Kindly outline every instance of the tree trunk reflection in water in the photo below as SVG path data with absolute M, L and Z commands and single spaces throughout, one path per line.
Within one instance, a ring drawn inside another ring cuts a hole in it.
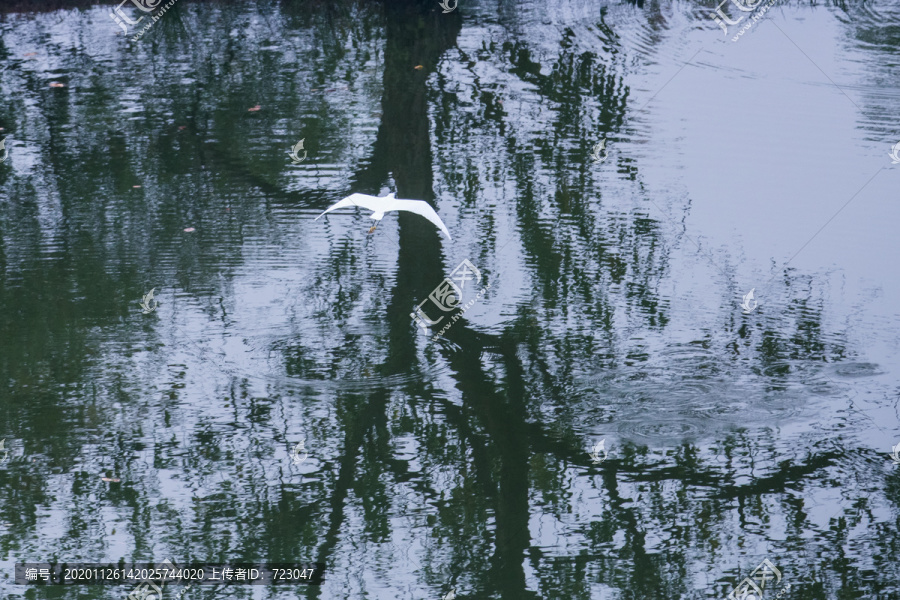
M 538 439 L 545 450 L 583 462 L 565 443 L 549 438 L 539 425 L 527 424 L 526 388 L 521 361 L 517 358 L 514 340 L 472 331 L 461 318 L 445 335 L 465 352 L 444 351 L 462 396 L 463 410 L 446 407 L 448 420 L 471 449 L 480 488 L 492 504 L 495 516 L 494 551 L 484 583 L 486 593 L 512 599 L 539 597 L 527 589 L 524 562 L 530 544 L 529 523 L 529 437 Z M 384 187 L 388 174 L 394 177 L 398 197 L 433 201 L 433 163 L 426 81 L 444 52 L 453 46 L 461 25 L 458 13 L 442 14 L 429 3 L 385 2 L 386 34 L 382 120 L 369 164 L 355 176 L 353 190 L 376 194 Z M 380 375 L 401 374 L 417 367 L 416 340 L 419 330 L 411 326 L 411 306 L 425 298 L 445 276 L 440 244 L 443 238 L 419 222 L 419 217 L 400 213 L 397 280 L 387 312 L 389 327 L 389 353 Z M 331 506 L 331 523 L 317 560 L 327 563 L 339 541 L 345 500 L 355 480 L 356 460 L 362 453 L 367 432 L 385 427 L 388 393 L 379 389 L 364 400 L 354 397 L 351 402 L 359 408 L 345 427 L 345 449 Z M 496 389 L 481 360 L 483 348 L 490 346 L 503 356 L 506 376 L 504 392 Z M 634 541 L 641 546 L 635 515 L 622 515 Z M 476 435 L 468 422 L 473 416 L 486 435 Z M 611 489 L 615 487 L 614 474 L 609 475 Z M 493 472 L 499 472 L 499 481 L 494 481 Z
M 527 589 L 523 563 L 529 543 L 528 466 L 529 451 L 521 367 L 508 370 L 509 383 L 506 397 L 497 391 L 478 357 L 483 338 L 468 330 L 464 320 L 458 320 L 447 337 L 466 346 L 467 352 L 447 350 L 449 363 L 454 372 L 465 405 L 461 415 L 448 414 L 460 431 L 472 449 L 478 475 L 490 478 L 495 458 L 499 464 L 499 485 L 491 480 L 481 481 L 481 487 L 493 501 L 496 518 L 495 552 L 490 565 L 487 591 L 508 599 L 538 597 Z M 426 81 L 445 50 L 452 47 L 462 25 L 458 13 L 444 14 L 433 9 L 432 3 L 385 2 L 386 38 L 384 77 L 383 116 L 369 167 L 357 174 L 355 191 L 379 192 L 388 174 L 394 176 L 398 197 L 434 201 L 433 172 Z M 381 375 L 404 373 L 417 364 L 416 343 L 417 328 L 412 327 L 410 314 L 413 303 L 425 298 L 444 277 L 444 265 L 441 254 L 441 237 L 431 228 L 423 227 L 418 216 L 399 214 L 399 247 L 397 281 L 386 316 L 390 324 L 388 361 Z M 346 429 L 345 451 L 332 504 L 332 520 L 318 560 L 325 563 L 338 542 L 343 514 L 342 506 L 354 479 L 355 464 L 368 429 L 384 425 L 387 393 L 381 390 L 368 396 Z M 471 411 L 486 431 L 489 448 L 465 426 L 466 414 Z
M 398 198 L 425 200 L 432 204 L 434 199 L 431 146 L 426 81 L 444 52 L 453 46 L 462 25 L 458 14 L 445 15 L 435 11 L 432 2 L 396 2 L 387 0 L 384 5 L 386 32 L 382 118 L 369 164 L 353 177 L 353 191 L 377 194 L 392 175 Z M 421 217 L 399 213 L 399 246 L 397 279 L 386 314 L 389 325 L 389 348 L 387 364 L 383 365 L 381 375 L 403 373 L 416 366 L 416 334 L 410 316 L 414 298 L 424 298 L 443 277 L 444 267 L 441 252 L 441 238 L 432 227 L 422 227 Z M 354 482 L 357 458 L 361 455 L 367 432 L 374 428 L 383 431 L 386 427 L 387 391 L 377 390 L 354 404 L 358 409 L 345 426 L 344 453 L 331 503 L 331 521 L 317 560 L 327 564 L 339 540 L 344 515 L 343 506 Z M 313 587 L 312 597 L 319 597 L 322 588 Z

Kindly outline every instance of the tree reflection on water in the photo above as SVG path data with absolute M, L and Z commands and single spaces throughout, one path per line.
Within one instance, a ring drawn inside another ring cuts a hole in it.
M 649 165 L 632 155 L 644 145 L 646 100 L 636 105 L 631 80 L 675 32 L 673 9 L 653 2 L 595 6 L 574 2 L 464 5 L 447 15 L 432 1 L 179 3 L 138 43 L 124 44 L 104 5 L 44 11 L 20 1 L 0 25 L 4 108 L 0 112 L 11 159 L 0 166 L 0 371 L 8 385 L 0 400 L 11 461 L 0 466 L 0 536 L 6 563 L 47 560 L 313 561 L 328 565 L 324 585 L 293 589 L 191 587 L 188 597 L 441 597 L 453 589 L 457 598 L 708 598 L 725 596 L 765 558 L 778 567 L 794 598 L 900 598 L 896 565 L 898 470 L 856 439 L 897 430 L 862 407 L 886 407 L 898 383 L 860 353 L 826 309 L 821 276 L 785 268 L 773 285 L 787 299 L 745 316 L 732 298 L 739 284 L 729 252 L 703 245 L 689 269 L 691 200 L 675 191 L 661 198 Z M 491 287 L 437 342 L 411 322 L 410 313 L 464 258 L 473 262 Z M 382 194 L 430 202 L 453 233 L 452 244 L 416 215 L 390 215 L 370 237 L 366 211 L 312 221 L 327 205 L 352 192 Z M 669 287 L 700 272 L 719 307 L 686 310 Z M 119 588 L 79 587 L 78 598 L 119 598 Z M 309 156 L 299 165 L 285 155 L 302 138 Z M 679 169 L 679 151 L 660 153 L 661 168 Z M 143 315 L 138 301 L 152 289 L 159 307 Z M 609 141 L 601 165 L 589 157 L 599 140 Z M 589 452 L 602 437 L 607 455 L 599 462 Z M 24 590 L 0 579 L 4 593 L 22 596 Z M 647 86 L 659 91 L 678 66 Z

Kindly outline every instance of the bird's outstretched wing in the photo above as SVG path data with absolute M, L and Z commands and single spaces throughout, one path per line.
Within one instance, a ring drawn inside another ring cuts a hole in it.
M 415 213 L 427 219 L 440 229 L 449 239 L 453 239 L 448 230 L 436 212 L 427 202 L 419 200 L 411 200 L 393 199 L 389 201 L 387 208 L 381 210 L 394 211 L 406 211 Z
M 387 198 L 381 198 L 365 194 L 355 193 L 341 200 L 328 208 L 314 220 L 317 220 L 329 212 L 343 208 L 353 206 L 357 206 L 377 212 L 383 212 L 383 204 Z
M 427 202 L 419 200 L 399 200 L 394 198 L 392 193 L 384 197 L 378 197 L 365 194 L 355 193 L 331 206 L 318 216 L 316 220 L 328 213 L 341 208 L 356 206 L 370 210 L 376 213 L 383 213 L 393 211 L 405 211 L 415 213 L 429 220 L 451 239 L 450 233 L 435 211 Z

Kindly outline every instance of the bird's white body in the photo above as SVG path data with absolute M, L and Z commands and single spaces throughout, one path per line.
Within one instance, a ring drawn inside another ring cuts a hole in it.
M 384 218 L 385 213 L 393 211 L 405 211 L 417 214 L 427 219 L 440 229 L 449 239 L 453 239 L 448 230 L 435 211 L 427 202 L 419 200 L 413 200 L 395 199 L 393 192 L 384 197 L 378 197 L 359 193 L 355 193 L 332 205 L 316 218 L 317 220 L 326 214 L 338 209 L 353 206 L 358 206 L 373 211 L 369 218 L 379 221 Z

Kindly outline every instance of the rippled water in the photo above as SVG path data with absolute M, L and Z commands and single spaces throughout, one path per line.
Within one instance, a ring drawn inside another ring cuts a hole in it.
M 899 598 L 900 467 L 890 453 L 900 441 L 898 167 L 888 154 L 900 140 L 900 7 L 890 2 L 778 2 L 733 42 L 754 13 L 723 7 L 738 23 L 725 34 L 710 17 L 716 2 L 467 2 L 445 15 L 436 2 L 178 2 L 138 41 L 127 41 L 109 16 L 113 3 L 63 8 L 20 1 L 0 19 L 0 135 L 9 154 L 0 164 L 0 405 L 7 460 L 0 463 L 0 588 L 4 598 L 124 598 L 126 587 L 37 588 L 13 585 L 13 564 L 28 561 L 315 561 L 327 564 L 322 587 L 191 587 L 183 598 L 441 598 L 453 588 L 457 598 L 711 599 L 724 597 L 767 557 L 780 571 L 763 596 L 797 599 Z M 487 291 L 439 338 L 418 328 L 409 315 L 435 289 L 465 259 L 477 268 Z M 432 202 L 453 239 L 415 215 L 387 215 L 371 235 L 367 210 L 345 210 L 314 220 L 326 207 L 353 191 Z M 295 165 L 287 153 L 302 138 L 307 158 Z M 158 308 L 144 315 L 139 302 L 153 288 Z M 302 440 L 309 456 L 297 465 L 290 453 Z M 752 288 L 756 307 L 748 313 L 740 305 Z

